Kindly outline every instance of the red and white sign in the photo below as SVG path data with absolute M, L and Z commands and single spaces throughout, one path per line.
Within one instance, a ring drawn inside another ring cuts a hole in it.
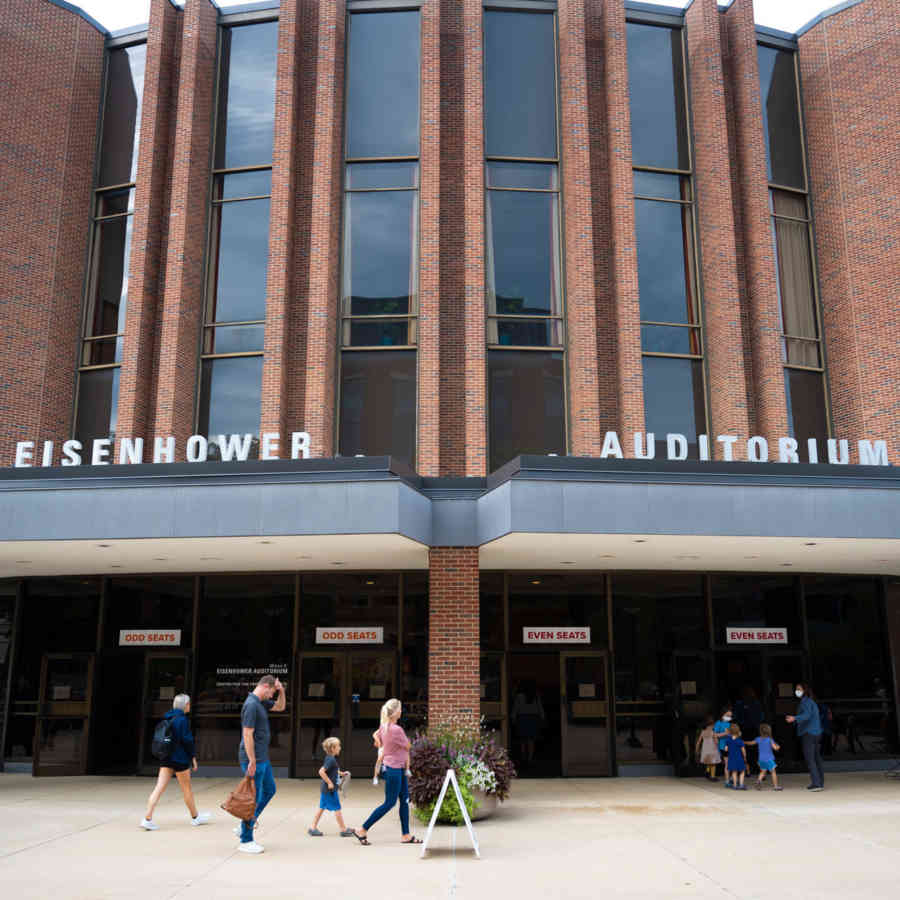
M 523 627 L 523 644 L 555 644 L 564 643 L 591 644 L 591 631 L 590 627 Z
M 165 630 L 146 630 L 135 629 L 131 630 L 119 630 L 119 646 L 181 646 L 181 629 Z
M 788 644 L 787 628 L 750 628 L 739 626 L 726 626 L 726 633 L 727 644 Z
M 380 644 L 384 643 L 383 634 L 383 627 L 329 628 L 316 628 L 316 644 Z

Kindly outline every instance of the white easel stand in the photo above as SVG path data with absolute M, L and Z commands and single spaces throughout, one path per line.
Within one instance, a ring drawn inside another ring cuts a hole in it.
M 447 772 L 436 804 L 434 809 L 422 847 L 420 858 L 424 858 L 427 849 L 440 811 L 446 795 L 448 785 L 452 783 L 456 798 L 463 816 L 472 844 L 476 857 L 480 859 L 480 853 L 478 841 L 465 805 L 454 770 L 450 768 Z

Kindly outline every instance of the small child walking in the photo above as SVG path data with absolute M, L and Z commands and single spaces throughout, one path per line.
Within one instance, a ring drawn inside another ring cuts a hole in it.
M 736 723 L 730 725 L 729 734 L 726 740 L 727 754 L 727 772 L 731 787 L 736 790 L 746 790 L 746 785 L 744 784 L 747 765 L 746 758 L 745 742 L 741 739 L 741 729 Z
M 714 725 L 714 731 L 718 737 L 718 749 L 720 756 L 724 759 L 726 752 L 726 745 L 733 716 L 732 708 L 730 705 L 723 708 L 719 718 Z M 726 768 L 723 773 L 725 778 L 724 787 L 731 787 Z
M 781 749 L 780 745 L 776 743 L 772 737 L 771 726 L 763 722 L 759 729 L 759 736 L 753 743 L 758 747 L 758 762 L 760 771 L 755 786 L 757 790 L 761 790 L 767 772 L 771 772 L 774 790 L 779 791 L 784 790 L 779 784 L 776 772 L 777 764 L 774 757 L 774 752 Z
M 347 827 L 343 819 L 338 791 L 342 778 L 349 777 L 349 772 L 340 770 L 337 759 L 341 751 L 341 745 L 339 739 L 334 737 L 330 737 L 321 743 L 326 756 L 318 772 L 322 782 L 320 794 L 320 805 L 314 816 L 312 824 L 308 831 L 309 836 L 322 836 L 323 832 L 318 829 L 318 824 L 324 811 L 333 811 L 342 837 L 354 836 L 353 829 Z
M 719 778 L 715 777 L 716 767 L 722 760 L 718 747 L 718 742 L 714 727 L 714 719 L 710 716 L 706 720 L 697 740 L 695 751 L 699 758 L 701 765 L 706 766 L 706 779 L 717 783 Z

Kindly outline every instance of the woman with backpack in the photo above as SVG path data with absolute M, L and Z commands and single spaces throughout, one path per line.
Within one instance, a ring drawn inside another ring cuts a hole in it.
M 190 697 L 186 694 L 178 694 L 173 701 L 173 709 L 167 713 L 154 734 L 154 754 L 162 756 L 157 783 L 148 800 L 145 816 L 139 825 L 147 831 L 158 830 L 158 826 L 152 820 L 154 809 L 174 774 L 182 790 L 184 801 L 190 813 L 192 826 L 206 825 L 211 818 L 208 812 L 198 813 L 191 786 L 191 769 L 196 772 L 198 765 L 195 755 L 194 742 L 187 716 L 190 710 Z

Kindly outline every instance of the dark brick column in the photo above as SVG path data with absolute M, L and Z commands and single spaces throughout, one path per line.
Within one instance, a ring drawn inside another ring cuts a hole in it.
M 429 552 L 429 647 L 428 724 L 430 728 L 445 726 L 460 727 L 477 733 L 480 719 L 480 649 L 478 548 L 432 547 Z
M 192 433 L 194 425 L 194 402 L 199 373 L 199 339 L 205 294 L 205 254 L 209 197 L 209 181 L 216 57 L 217 9 L 207 0 L 187 0 L 184 10 L 180 66 L 171 176 L 171 194 L 160 334 L 155 430 L 160 436 L 174 435 L 180 444 Z
M 900 116 L 900 70 L 898 66 L 897 5 L 889 0 L 869 0 L 824 19 L 799 39 L 799 56 L 810 173 L 810 188 L 835 437 L 852 439 L 881 438 L 888 440 L 890 456 L 895 463 L 900 452 L 900 248 L 897 234 L 900 200 L 897 171 L 900 166 L 896 124 Z
M 716 0 L 696 0 L 686 12 L 686 31 L 695 160 L 695 178 L 699 243 L 701 267 L 699 274 L 704 320 L 704 344 L 709 382 L 711 444 L 717 455 L 722 449 L 714 440 L 715 434 L 734 434 L 745 441 L 750 433 L 743 349 L 742 310 L 738 279 L 728 136 L 719 14 Z
M 26 0 L 0 0 L 0 218 L 6 231 L 0 249 L 0 321 L 5 322 L 0 348 L 0 466 L 12 465 L 16 441 L 35 440 L 35 458 L 40 465 L 40 440 L 63 441 L 71 436 L 76 369 L 83 303 L 86 254 L 90 229 L 94 167 L 102 77 L 104 36 L 77 13 L 54 5 Z
M 170 153 L 175 121 L 181 23 L 182 13 L 167 0 L 151 0 L 141 125 L 140 129 L 126 317 L 118 405 L 117 438 L 138 436 L 148 438 L 152 429 L 155 370 L 159 348 L 156 344 L 157 328 L 161 311 L 160 301 L 168 220 Z

